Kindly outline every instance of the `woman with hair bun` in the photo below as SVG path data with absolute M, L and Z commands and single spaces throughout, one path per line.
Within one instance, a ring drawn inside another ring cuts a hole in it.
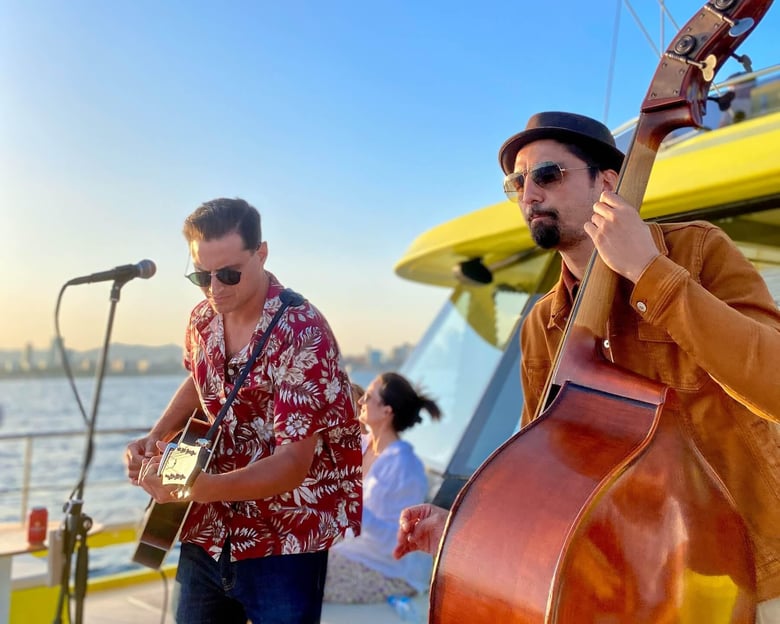
M 417 551 L 396 561 L 393 556 L 400 513 L 406 507 L 424 502 L 429 486 L 424 466 L 409 443 L 398 435 L 422 421 L 421 410 L 425 410 L 433 420 L 440 420 L 441 412 L 435 401 L 416 390 L 408 380 L 398 373 L 385 372 L 374 379 L 358 402 L 360 408 L 359 419 L 368 431 L 363 443 L 363 513 L 361 533 L 358 537 L 349 537 L 330 549 L 324 601 L 346 603 L 382 602 L 392 595 L 413 595 L 428 588 L 432 562 L 431 556 Z
M 355 406 L 355 413 L 357 418 L 359 415 L 359 409 L 360 401 L 361 397 L 366 393 L 363 387 L 351 380 L 352 395 Z M 368 433 L 364 423 L 360 422 L 360 429 L 362 436 Z

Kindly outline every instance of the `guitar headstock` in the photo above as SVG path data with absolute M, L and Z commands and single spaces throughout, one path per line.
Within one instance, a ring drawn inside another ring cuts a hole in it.
M 668 132 L 678 127 L 701 126 L 705 110 L 708 91 L 716 73 L 761 20 L 771 5 L 772 0 L 709 0 L 685 25 L 678 33 L 665 52 L 657 69 L 641 107 L 642 114 L 675 109 L 676 113 L 666 116 L 670 126 L 663 131 Z

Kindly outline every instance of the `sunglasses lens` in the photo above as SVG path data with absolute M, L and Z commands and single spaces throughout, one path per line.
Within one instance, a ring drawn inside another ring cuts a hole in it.
M 217 279 L 222 283 L 229 286 L 235 285 L 239 283 L 241 276 L 241 272 L 237 270 L 224 268 L 215 272 Z M 212 277 L 211 273 L 206 271 L 199 271 L 191 273 L 185 276 L 194 284 L 202 288 L 206 288 L 211 285 Z
M 231 286 L 239 283 L 241 276 L 241 272 L 237 270 L 231 269 L 221 269 L 216 272 L 216 276 L 223 284 Z
M 535 184 L 543 188 L 553 184 L 561 182 L 563 178 L 563 174 L 560 166 L 554 163 L 545 163 L 531 170 L 531 177 Z
M 211 282 L 211 275 L 209 272 L 201 271 L 191 273 L 186 276 L 192 283 L 200 287 L 204 288 L 209 286 Z
M 510 200 L 514 202 L 518 202 L 523 190 L 525 174 L 518 172 L 516 173 L 512 173 L 506 176 L 504 182 L 504 189 L 505 193 Z

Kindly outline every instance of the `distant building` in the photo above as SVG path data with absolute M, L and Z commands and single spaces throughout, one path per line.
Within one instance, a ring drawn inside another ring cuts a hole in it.
M 33 369 L 34 352 L 32 343 L 27 343 L 23 351 L 22 352 L 20 364 L 22 370 L 29 371 Z
M 382 364 L 383 360 L 383 355 L 382 351 L 375 349 L 367 348 L 366 354 L 367 360 L 367 365 L 372 368 L 380 368 Z
M 394 366 L 396 368 L 400 367 L 406 360 L 413 349 L 413 345 L 409 343 L 405 343 L 405 344 L 397 346 L 392 349 L 390 359 Z
M 61 353 L 59 347 L 60 340 L 56 337 L 52 339 L 50 345 L 48 362 L 49 368 L 54 369 L 61 367 Z

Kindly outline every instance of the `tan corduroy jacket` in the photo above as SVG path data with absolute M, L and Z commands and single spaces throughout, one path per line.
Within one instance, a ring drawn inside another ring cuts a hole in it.
M 747 524 L 755 548 L 758 600 L 780 596 L 780 313 L 760 275 L 722 230 L 704 221 L 683 224 L 649 225 L 661 254 L 649 265 L 635 285 L 622 279 L 609 321 L 609 357 L 618 365 L 677 390 L 693 441 L 727 486 Z M 523 389 L 526 394 L 522 422 L 523 426 L 533 418 L 572 304 L 563 279 L 533 307 L 521 331 Z

